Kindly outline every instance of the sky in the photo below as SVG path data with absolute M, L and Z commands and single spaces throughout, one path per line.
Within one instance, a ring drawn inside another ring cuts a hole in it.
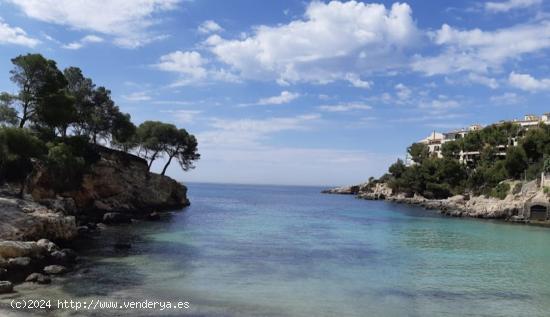
M 406 147 L 435 131 L 445 131 L 476 124 L 489 124 L 500 120 L 519 118 L 528 113 L 540 114 L 550 111 L 550 0 L 460 1 L 427 0 L 363 2 L 359 1 L 155 0 L 0 0 L 0 91 L 16 92 L 16 87 L 9 81 L 10 58 L 27 53 L 39 53 L 58 62 L 59 67 L 77 66 L 98 85 L 109 88 L 117 105 L 138 124 L 146 120 L 162 120 L 186 129 L 197 137 L 202 157 L 194 170 L 184 173 L 174 163 L 169 169 L 170 176 L 185 182 L 208 182 L 307 185 L 331 185 L 354 184 L 383 174 L 390 163 L 405 155 Z M 162 161 L 153 167 L 160 171 Z

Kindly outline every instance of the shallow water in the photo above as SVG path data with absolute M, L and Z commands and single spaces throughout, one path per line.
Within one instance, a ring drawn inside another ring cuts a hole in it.
M 350 196 L 320 195 L 320 188 L 300 187 L 190 184 L 189 191 L 192 206 L 159 222 L 145 222 L 109 230 L 86 246 L 85 263 L 77 272 L 46 287 L 25 284 L 17 287 L 18 294 L 1 297 L 0 316 L 182 316 L 529 316 L 549 316 L 550 310 L 550 229 L 479 220 L 448 218 L 418 208 L 388 203 L 357 200 Z M 30 298 L 89 300 L 188 301 L 191 308 L 187 310 L 73 310 L 69 309 L 18 311 L 8 308 L 11 299 Z M 112 244 L 119 241 L 132 243 L 132 249 L 125 251 L 114 251 Z

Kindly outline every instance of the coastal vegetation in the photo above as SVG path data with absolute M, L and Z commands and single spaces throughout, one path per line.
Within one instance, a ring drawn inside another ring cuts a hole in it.
M 58 191 L 71 189 L 79 184 L 83 175 L 93 163 L 99 159 L 98 148 L 102 146 L 110 147 L 140 156 L 149 162 L 149 169 L 155 160 L 165 157 L 166 161 L 161 172 L 163 176 L 169 166 L 175 159 L 184 171 L 194 167 L 193 163 L 200 158 L 197 141 L 195 137 L 184 129 L 178 129 L 175 125 L 156 121 L 147 121 L 136 127 L 129 114 L 122 112 L 112 99 L 110 90 L 102 86 L 96 86 L 90 78 L 85 77 L 79 67 L 69 67 L 61 71 L 55 61 L 46 58 L 40 54 L 19 55 L 11 60 L 14 66 L 10 73 L 10 78 L 19 90 L 12 94 L 5 92 L 0 93 L 0 183 L 10 182 L 20 185 L 19 195 L 23 195 L 26 182 L 37 166 L 46 167 L 54 180 L 52 189 Z
M 503 199 L 510 190 L 510 185 L 504 180 L 532 180 L 538 178 L 543 171 L 550 172 L 550 126 L 543 124 L 526 129 L 522 129 L 518 124 L 511 122 L 506 122 L 491 125 L 477 131 L 473 131 L 467 134 L 462 138 L 444 143 L 441 149 L 441 158 L 434 153 L 430 153 L 428 146 L 422 143 L 414 143 L 407 150 L 412 163 L 408 164 L 399 159 L 389 167 L 388 173 L 383 176 L 378 180 L 369 180 L 372 185 L 378 182 L 385 182 L 396 193 L 403 193 L 410 196 L 417 194 L 427 198 L 441 199 L 460 194 L 484 195 Z M 460 158 L 459 153 L 477 153 L 474 157 L 468 159 Z

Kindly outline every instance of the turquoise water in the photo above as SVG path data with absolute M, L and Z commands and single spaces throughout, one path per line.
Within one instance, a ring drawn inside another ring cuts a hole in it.
M 87 245 L 84 258 L 87 262 L 77 273 L 46 287 L 22 285 L 14 298 L 49 298 L 143 300 L 180 300 L 189 302 L 192 308 L 182 313 L 193 316 L 499 316 L 550 316 L 550 229 L 532 227 L 480 220 L 447 218 L 422 209 L 383 202 L 361 201 L 350 196 L 320 195 L 320 188 L 305 187 L 253 186 L 190 184 L 188 189 L 193 206 L 160 222 L 145 222 L 109 231 Z M 1 301 L 6 315 L 89 316 L 111 316 L 113 312 L 56 310 L 48 312 L 17 313 L 4 307 L 9 298 Z M 116 314 L 127 316 L 181 316 L 182 311 L 121 311 Z M 110 245 L 119 241 L 133 243 L 129 251 L 116 251 Z

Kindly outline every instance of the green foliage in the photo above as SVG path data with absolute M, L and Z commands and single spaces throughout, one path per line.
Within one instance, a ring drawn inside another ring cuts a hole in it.
M 173 125 L 164 123 L 157 121 L 146 121 L 139 125 L 136 131 L 136 135 L 137 141 L 140 145 L 140 149 L 139 154 L 149 161 L 149 167 L 151 167 L 153 162 L 158 158 L 163 156 L 163 153 L 171 139 L 177 128 Z
M 506 197 L 510 191 L 510 185 L 507 183 L 503 182 L 501 183 L 500 183 L 495 187 L 491 190 L 489 195 L 492 197 L 497 198 L 502 200 L 506 198 Z
M 131 118 L 129 114 L 124 114 L 119 112 L 114 117 L 111 131 L 112 139 L 112 143 L 114 146 L 124 150 L 126 152 L 133 148 L 137 147 L 137 144 L 135 136 L 137 128 L 131 121 Z
M 400 178 L 403 173 L 405 172 L 406 168 L 406 167 L 402 160 L 400 159 L 398 159 L 395 163 L 390 166 L 388 170 L 392 176 L 396 178 Z
M 461 141 L 451 141 L 443 144 L 441 150 L 443 157 L 449 159 L 458 159 L 461 149 L 462 146 Z
M 515 179 L 519 178 L 528 166 L 526 154 L 522 147 L 510 147 L 507 152 L 505 161 L 504 165 L 506 169 L 507 173 L 509 177 Z
M 164 168 L 161 174 L 164 175 L 168 166 L 171 162 L 171 158 L 175 157 L 183 171 L 187 171 L 194 168 L 194 162 L 200 158 L 200 154 L 198 154 L 198 143 L 194 135 L 188 134 L 185 129 L 179 129 L 174 138 L 168 145 L 166 149 L 169 159 Z
M 416 163 L 422 163 L 425 159 L 429 158 L 429 150 L 428 146 L 422 143 L 413 143 L 407 150 L 408 154 L 410 155 L 412 160 Z
M 196 138 L 184 129 L 178 129 L 173 125 L 155 121 L 145 121 L 137 128 L 136 133 L 137 142 L 140 146 L 140 154 L 145 158 L 149 160 L 149 168 L 155 159 L 165 155 L 168 157 L 161 174 L 164 175 L 172 160 L 176 159 L 180 166 L 185 171 L 194 168 L 193 162 L 199 159 L 200 155 L 196 152 L 198 144 Z
M 550 134 L 547 129 L 539 127 L 529 129 L 525 135 L 521 140 L 520 144 L 530 162 L 538 161 L 543 158 L 545 153 L 550 153 Z
M 43 142 L 26 129 L 14 128 L 0 128 L 0 178 L 2 181 L 21 182 L 21 195 L 23 194 L 24 184 L 33 169 L 33 160 L 42 158 L 46 152 L 46 148 Z
M 525 175 L 537 175 L 543 168 L 542 158 L 549 149 L 550 130 L 547 126 L 539 127 L 527 132 L 528 140 L 521 139 L 520 146 L 513 146 L 513 141 L 520 136 L 520 129 L 518 125 L 513 123 L 491 125 L 481 130 L 469 132 L 463 139 L 447 142 L 442 145 L 442 159 L 429 157 L 426 153 L 427 147 L 421 144 L 413 144 L 408 149 L 409 154 L 417 164 L 407 167 L 397 163 L 393 164 L 389 170 L 391 176 L 388 183 L 392 190 L 410 195 L 419 194 L 429 198 L 444 198 L 467 190 L 476 194 L 484 193 L 500 197 L 506 185 L 498 185 L 507 178 L 517 179 Z M 463 164 L 458 161 L 461 151 L 478 153 L 473 163 L 468 165 Z M 501 154 L 503 150 L 507 151 L 505 158 Z M 523 149 L 528 147 L 530 155 Z
M 539 178 L 543 169 L 543 165 L 544 163 L 541 159 L 540 161 L 533 163 L 529 164 L 527 168 L 524 173 L 527 180 L 533 180 Z
M 15 101 L 15 97 L 7 93 L 3 92 L 4 93 L 0 93 L 0 125 L 5 126 L 14 126 L 18 124 L 19 120 L 17 116 L 17 112 L 15 108 L 12 107 L 13 102 Z
M 37 117 L 38 112 L 48 112 L 48 108 L 53 107 L 61 107 L 54 102 L 59 94 L 63 95 L 67 82 L 63 74 L 57 67 L 56 62 L 45 58 L 39 54 L 29 54 L 25 55 L 21 55 L 11 60 L 15 67 L 10 71 L 11 79 L 20 89 L 16 97 L 21 110 L 19 116 L 19 126 L 24 127 L 28 120 L 35 123 L 40 123 Z
M 463 150 L 467 152 L 481 150 L 484 144 L 482 137 L 482 132 L 480 131 L 474 131 L 467 134 L 466 135 L 463 140 L 462 144 Z
M 550 173 L 550 155 L 546 156 L 543 162 L 543 171 L 546 173 Z
M 81 183 L 83 174 L 86 170 L 87 165 L 85 159 L 81 156 L 78 155 L 72 147 L 64 143 L 59 143 L 57 144 L 50 144 L 48 154 L 46 158 L 46 164 L 51 182 L 50 184 L 55 191 L 63 191 L 78 187 Z

